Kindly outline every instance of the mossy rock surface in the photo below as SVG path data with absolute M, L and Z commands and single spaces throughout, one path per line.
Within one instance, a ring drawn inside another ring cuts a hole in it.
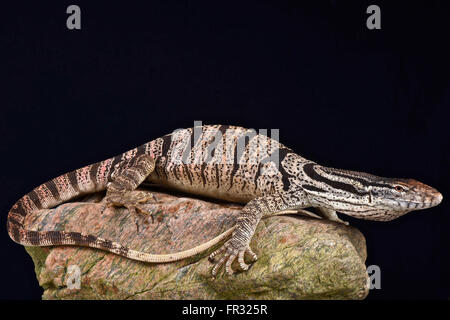
M 248 271 L 229 276 L 222 273 L 213 280 L 210 275 L 212 265 L 206 257 L 217 247 L 189 259 L 173 263 L 153 264 L 134 261 L 95 249 L 71 246 L 57 247 L 26 247 L 34 262 L 37 279 L 44 290 L 43 299 L 364 299 L 368 293 L 368 278 L 365 265 L 366 253 L 365 239 L 357 229 L 338 223 L 299 216 L 276 216 L 261 220 L 250 245 L 260 258 Z M 212 202 L 154 192 L 157 202 L 147 204 L 149 211 L 153 213 L 153 223 L 151 217 L 130 214 L 126 209 L 109 209 L 100 214 L 100 204 L 91 202 L 96 199 L 85 199 L 81 202 L 66 203 L 52 210 L 43 210 L 27 218 L 27 227 L 34 230 L 62 230 L 88 233 L 122 243 L 133 249 L 154 253 L 166 253 L 186 250 L 211 239 L 233 225 L 241 209 L 240 205 Z M 79 271 L 79 289 L 74 280 Z

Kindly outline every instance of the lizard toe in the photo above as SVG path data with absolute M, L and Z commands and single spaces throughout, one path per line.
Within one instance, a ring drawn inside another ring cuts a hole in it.
M 252 259 L 253 262 L 257 261 L 258 257 L 257 256 L 252 250 L 249 246 L 245 249 L 245 252 L 249 254 Z
M 248 270 L 249 266 L 250 265 L 246 264 L 244 260 L 245 250 L 243 250 L 239 252 L 238 257 L 238 261 L 240 268 L 244 271 Z
M 226 245 L 223 245 L 223 246 L 211 253 L 208 258 L 210 262 L 214 262 L 215 261 L 215 257 L 221 253 L 226 250 Z
M 235 253 L 228 255 L 227 260 L 225 266 L 225 270 L 228 275 L 232 275 L 234 272 L 231 267 L 231 265 L 236 258 L 237 256 L 237 254 Z
M 134 210 L 134 211 L 139 213 L 145 216 L 149 216 L 151 218 L 152 224 L 154 223 L 154 219 L 153 212 L 150 210 L 149 210 L 142 205 L 138 204 L 134 205 L 133 204 Z M 146 222 L 148 222 L 147 220 Z
M 214 267 L 213 267 L 211 272 L 213 277 L 215 277 L 217 274 L 221 266 L 223 265 L 227 258 L 227 255 L 225 255 L 216 263 L 215 263 Z

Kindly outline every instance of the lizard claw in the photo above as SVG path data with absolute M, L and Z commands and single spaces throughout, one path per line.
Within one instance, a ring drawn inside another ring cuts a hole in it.
M 237 259 L 241 270 L 246 271 L 250 265 L 244 262 L 244 256 L 247 252 L 251 257 L 253 262 L 257 260 L 257 255 L 253 252 L 249 246 L 242 249 L 236 249 L 230 244 L 230 240 L 222 246 L 222 247 L 215 251 L 208 257 L 211 262 L 215 262 L 214 257 L 219 254 L 224 253 L 224 255 L 215 263 L 211 273 L 214 278 L 222 266 L 225 265 L 225 270 L 228 275 L 232 275 L 234 272 L 231 267 L 232 263 Z

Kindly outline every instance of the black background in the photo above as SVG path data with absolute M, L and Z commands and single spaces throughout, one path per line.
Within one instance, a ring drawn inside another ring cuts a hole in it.
M 444 202 L 436 208 L 412 213 L 388 223 L 364 221 L 343 217 L 365 234 L 368 253 L 367 265 L 377 264 L 381 269 L 381 290 L 371 290 L 368 299 L 414 298 L 449 298 L 449 214 L 448 209 L 450 149 L 448 108 L 450 104 L 449 31 L 449 6 L 444 1 L 396 2 L 337 1 L 180 2 L 82 1 L 17 1 L 13 4 L 2 4 L 1 35 L 1 73 L 4 78 L 1 88 L 1 211 L 6 225 L 7 212 L 17 199 L 36 186 L 60 174 L 120 153 L 179 128 L 192 126 L 194 120 L 202 120 L 204 124 L 231 124 L 254 128 L 280 129 L 280 141 L 303 156 L 324 165 L 368 172 L 383 176 L 413 178 L 435 187 L 444 194 Z M 1 299 L 39 299 L 42 292 L 36 280 L 31 259 L 21 246 L 11 242 L 3 226 L 1 230 L 2 282 Z M 71 3 L 81 6 L 82 30 L 66 29 L 66 9 Z M 381 6 L 382 30 L 368 30 L 366 9 L 371 3 Z

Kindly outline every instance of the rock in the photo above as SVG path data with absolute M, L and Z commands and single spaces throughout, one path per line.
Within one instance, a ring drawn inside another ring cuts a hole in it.
M 229 276 L 222 273 L 213 280 L 210 275 L 212 265 L 206 257 L 217 247 L 184 261 L 162 264 L 153 264 L 134 261 L 95 249 L 71 246 L 59 247 L 26 247 L 34 262 L 37 279 L 44 290 L 43 299 L 364 299 L 368 293 L 368 278 L 365 265 L 366 254 L 365 239 L 357 229 L 333 222 L 299 216 L 276 216 L 261 220 L 251 244 L 259 259 L 248 271 Z M 240 205 L 207 201 L 171 195 L 160 192 L 153 192 L 158 202 L 145 204 L 152 213 L 154 220 L 141 214 L 131 214 L 124 208 L 109 209 L 100 214 L 101 204 L 92 202 L 96 199 L 84 199 L 80 202 L 65 203 L 54 209 L 40 211 L 27 218 L 27 227 L 34 230 L 62 230 L 88 233 L 119 242 L 133 249 L 154 253 L 170 253 L 188 249 L 211 239 L 232 226 L 241 209 Z M 80 281 L 77 289 L 77 273 Z

